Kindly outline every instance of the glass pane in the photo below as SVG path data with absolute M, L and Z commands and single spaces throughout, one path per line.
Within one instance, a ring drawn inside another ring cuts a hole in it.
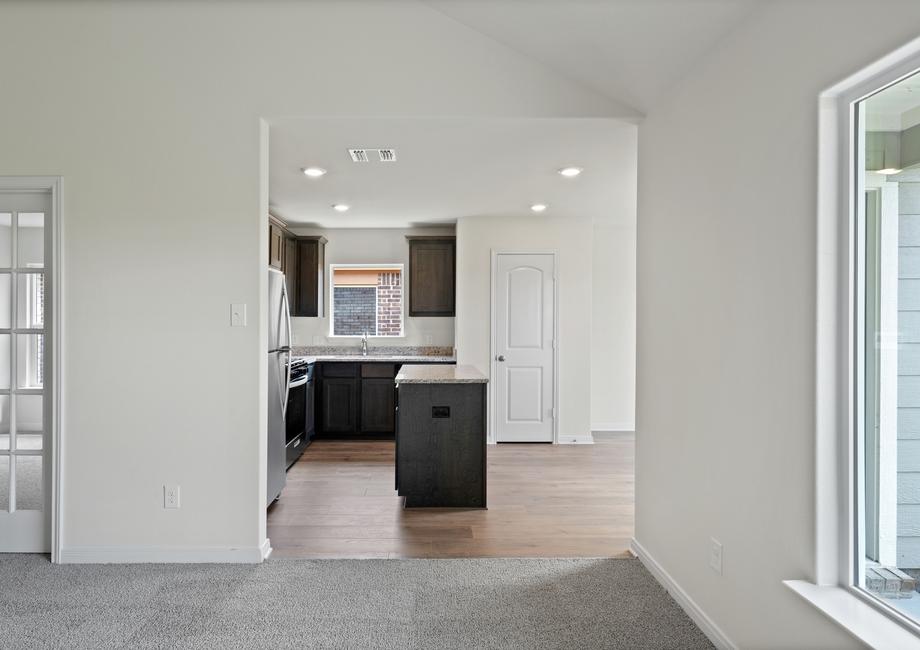
M 7 442 L 5 449 L 9 449 L 9 435 L 11 426 L 10 403 L 10 395 L 0 395 L 0 434 Z
M 0 512 L 8 511 L 9 501 L 10 474 L 9 470 L 10 456 L 0 456 Z
M 42 388 L 43 384 L 44 360 L 44 335 L 28 334 L 16 334 L 17 348 L 17 388 L 31 389 Z
M 12 326 L 12 318 L 11 311 L 12 307 L 11 294 L 12 276 L 8 273 L 0 273 L 0 329 L 10 329 Z
M 16 441 L 16 448 L 20 451 L 40 451 L 43 447 L 43 434 L 39 433 L 25 433 L 17 432 Z
M 16 414 L 17 448 L 23 448 L 18 443 L 23 434 L 36 433 L 40 434 L 43 430 L 43 395 L 16 395 Z
M 12 263 L 12 240 L 11 233 L 12 213 L 0 213 L 0 267 L 5 268 L 11 267 Z
M 855 560 L 857 585 L 916 620 L 920 620 L 920 488 L 920 171 L 920 157 L 910 144 L 918 131 L 920 107 L 920 86 L 920 76 L 903 81 L 859 103 L 860 141 L 865 144 L 857 153 L 857 181 L 862 190 L 855 236 L 858 242 L 857 273 L 859 321 L 858 360 L 863 387 L 858 404 L 858 463 L 861 497 L 858 503 L 859 548 Z
M 7 334 L 0 334 L 0 390 L 8 390 L 10 387 L 10 371 L 11 335 Z
M 44 225 L 45 217 L 44 213 L 18 213 L 18 264 L 19 268 L 42 267 L 44 259 Z
M 42 329 L 44 324 L 44 297 L 45 275 L 41 273 L 19 273 L 17 281 L 17 313 L 16 328 Z
M 42 470 L 43 460 L 41 456 L 15 456 L 16 464 L 16 489 L 15 506 L 17 510 L 42 510 Z

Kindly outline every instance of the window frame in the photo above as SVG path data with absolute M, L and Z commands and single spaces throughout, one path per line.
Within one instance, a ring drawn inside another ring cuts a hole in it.
M 377 339 L 388 341 L 406 339 L 405 311 L 407 298 L 405 264 L 399 263 L 368 263 L 331 263 L 327 264 L 328 290 L 329 318 L 327 337 L 331 339 L 362 339 L 363 335 L 343 335 L 334 333 L 335 307 L 334 291 L 335 287 L 334 275 L 335 269 L 377 269 L 391 271 L 399 271 L 402 290 L 400 305 L 400 334 L 396 336 L 381 336 L 376 333 L 379 328 L 377 321 L 377 316 L 375 312 L 375 332 L 367 335 L 368 340 Z
M 857 225 L 864 206 L 864 171 L 860 166 L 858 113 L 861 101 L 920 71 L 920 38 L 909 43 L 821 94 L 819 102 L 817 223 L 815 403 L 816 457 L 815 524 L 816 558 L 814 581 L 817 586 L 841 590 L 920 639 L 920 623 L 858 586 L 859 549 L 860 458 L 858 426 L 860 381 L 858 362 L 861 312 L 857 308 L 860 293 Z M 859 622 L 831 615 L 840 624 L 852 630 Z M 788 585 L 821 608 L 820 597 L 811 599 L 789 581 Z

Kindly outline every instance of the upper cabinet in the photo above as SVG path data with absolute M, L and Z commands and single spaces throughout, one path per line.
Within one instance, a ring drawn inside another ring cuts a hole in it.
M 284 231 L 280 226 L 274 223 L 269 223 L 269 265 L 273 268 L 282 270 L 284 251 L 284 240 L 285 236 Z
M 292 316 L 299 317 L 324 317 L 324 289 L 325 249 L 326 238 L 318 236 L 302 236 L 296 238 L 297 263 L 296 276 L 296 289 L 295 298 L 292 305 Z
M 320 236 L 298 236 L 288 231 L 282 222 L 270 216 L 269 225 L 269 265 L 284 272 L 289 297 L 291 316 L 298 317 L 322 317 L 324 313 L 324 294 L 325 238 Z
M 409 236 L 409 316 L 416 317 L 434 316 L 451 317 L 455 315 L 456 237 L 417 237 Z

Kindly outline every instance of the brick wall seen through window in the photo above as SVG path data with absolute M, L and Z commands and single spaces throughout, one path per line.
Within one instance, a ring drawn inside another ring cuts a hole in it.
M 332 335 L 337 336 L 361 336 L 366 332 L 369 336 L 392 337 L 402 336 L 402 314 L 403 286 L 401 269 L 382 269 L 370 267 L 333 268 Z

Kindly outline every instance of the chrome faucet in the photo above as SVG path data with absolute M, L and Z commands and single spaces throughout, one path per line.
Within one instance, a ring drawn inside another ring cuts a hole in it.
M 363 357 L 368 355 L 368 350 L 367 333 L 366 330 L 363 334 L 362 341 L 362 353 Z

